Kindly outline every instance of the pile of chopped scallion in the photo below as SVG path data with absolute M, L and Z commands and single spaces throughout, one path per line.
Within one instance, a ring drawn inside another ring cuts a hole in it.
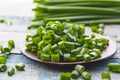
M 76 24 L 69 22 L 51 21 L 49 21 L 49 22 L 44 25 L 46 26 L 40 26 L 36 29 L 36 33 L 31 35 L 29 34 L 26 35 L 26 39 L 27 43 L 25 44 L 26 48 L 27 51 L 30 52 L 36 53 L 38 58 L 45 61 L 60 62 L 66 62 L 83 61 L 88 61 L 101 57 L 102 52 L 109 44 L 109 40 L 104 38 L 96 38 L 95 34 L 91 34 L 91 36 L 85 35 L 85 24 Z

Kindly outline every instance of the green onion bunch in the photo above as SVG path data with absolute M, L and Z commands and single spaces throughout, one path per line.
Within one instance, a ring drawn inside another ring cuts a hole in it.
M 46 20 L 60 20 L 62 21 L 66 19 L 67 18 L 71 20 L 72 22 L 83 23 L 88 24 L 90 22 L 97 23 L 114 24 L 119 24 L 120 22 L 120 0 L 34 0 L 34 3 L 36 3 L 36 7 L 32 10 L 35 12 L 35 16 L 33 20 L 33 24 L 31 25 L 37 26 L 41 24 L 41 22 L 39 21 Z

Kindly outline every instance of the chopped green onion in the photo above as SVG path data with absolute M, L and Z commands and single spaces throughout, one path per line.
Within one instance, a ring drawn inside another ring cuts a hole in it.
M 81 65 L 76 65 L 75 67 L 75 71 L 76 70 L 80 73 L 78 74 L 82 74 L 85 69 L 85 67 Z
M 8 44 L 11 49 L 15 47 L 14 40 L 10 40 L 9 39 Z
M 120 63 L 109 63 L 108 66 L 109 70 L 115 72 L 120 73 Z
M 76 58 L 77 56 L 77 61 L 81 61 L 85 59 L 84 58 L 83 55 L 77 55 Z
M 3 72 L 7 70 L 7 68 L 6 64 L 0 64 L 0 72 Z
M 111 77 L 110 72 L 102 72 L 101 77 L 102 75 L 102 80 L 111 80 Z
M 85 61 L 89 61 L 93 58 L 88 54 L 86 54 L 83 56 Z
M 85 80 L 91 80 L 91 74 L 85 71 L 83 72 L 82 73 L 82 78 Z
M 24 71 L 25 65 L 26 64 L 20 63 L 15 65 L 16 69 L 20 71 Z
M 70 72 L 66 72 L 66 73 L 61 72 L 60 75 L 60 80 L 70 80 L 71 78 L 71 73 Z
M 8 71 L 8 76 L 12 76 L 14 74 L 15 70 L 14 68 L 10 68 Z
M 50 54 L 41 54 L 40 59 L 46 61 L 50 61 L 51 59 L 51 58 Z
M 7 56 L 4 54 L 0 54 L 0 64 L 6 64 L 7 60 Z
M 79 72 L 77 70 L 73 70 L 71 73 L 72 79 L 77 79 L 79 76 Z
M 53 54 L 51 54 L 51 61 L 54 62 L 60 62 L 60 54 L 59 53 L 55 54 L 57 53 Z

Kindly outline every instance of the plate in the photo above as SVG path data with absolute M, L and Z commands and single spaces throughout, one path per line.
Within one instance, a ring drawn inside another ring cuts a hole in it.
M 105 50 L 103 52 L 100 58 L 89 61 L 85 61 L 71 62 L 53 62 L 40 60 L 37 56 L 38 55 L 34 55 L 37 53 L 31 53 L 26 51 L 25 45 L 25 41 L 20 47 L 20 51 L 27 57 L 35 61 L 42 63 L 52 64 L 57 65 L 66 65 L 79 64 L 88 63 L 97 61 L 102 60 L 108 58 L 112 56 L 116 53 L 117 49 L 116 43 L 111 39 L 108 37 L 102 36 L 104 35 L 95 34 L 96 36 L 96 38 L 105 38 L 109 40 L 109 44 Z M 85 34 L 90 35 L 93 33 L 90 32 Z

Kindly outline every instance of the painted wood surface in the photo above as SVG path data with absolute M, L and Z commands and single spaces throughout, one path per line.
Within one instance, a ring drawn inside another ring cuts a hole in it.
M 60 72 L 71 71 L 73 70 L 74 65 L 72 66 L 55 66 L 46 64 L 42 64 L 31 60 L 27 58 L 23 55 L 21 53 L 19 50 L 20 46 L 25 39 L 25 35 L 29 33 L 34 33 L 35 30 L 27 30 L 27 26 L 30 25 L 31 20 L 33 16 L 34 15 L 25 16 L 27 13 L 28 15 L 27 10 L 23 16 L 24 11 L 22 12 L 18 15 L 19 11 L 15 13 L 13 7 L 13 12 L 10 13 L 12 15 L 8 15 L 9 13 L 9 10 L 8 13 L 4 14 L 5 11 L 1 12 L 0 17 L 0 19 L 5 19 L 12 22 L 13 25 L 12 26 L 4 24 L 0 24 L 0 44 L 4 45 L 10 39 L 14 39 L 15 41 L 16 48 L 12 51 L 8 58 L 7 62 L 8 68 L 13 67 L 17 63 L 22 63 L 26 64 L 26 66 L 25 71 L 21 72 L 20 71 L 16 71 L 14 75 L 11 77 L 10 78 L 7 74 L 7 72 L 1 73 L 0 74 L 0 80 L 59 80 L 59 74 Z M 101 72 L 105 71 L 109 71 L 107 67 L 107 64 L 111 62 L 115 62 L 120 63 L 120 43 L 115 43 L 117 44 L 118 48 L 117 53 L 111 58 L 106 59 L 101 61 L 88 64 L 85 64 L 86 70 L 93 74 L 92 79 L 93 80 L 101 80 Z M 105 33 L 104 35 L 109 37 L 115 41 L 116 42 L 116 39 L 120 37 L 120 25 L 106 25 L 105 29 Z M 120 80 L 120 74 L 111 72 L 111 74 L 112 80 Z M 27 9 L 31 7 L 27 7 L 25 10 Z M 2 9 L 1 7 L 0 10 Z M 83 79 L 78 79 L 81 80 Z M 2 4 L 1 2 L 0 4 Z M 24 4 L 23 6 L 25 6 Z M 7 9 L 6 7 L 5 9 Z M 17 6 L 17 3 L 16 4 Z

